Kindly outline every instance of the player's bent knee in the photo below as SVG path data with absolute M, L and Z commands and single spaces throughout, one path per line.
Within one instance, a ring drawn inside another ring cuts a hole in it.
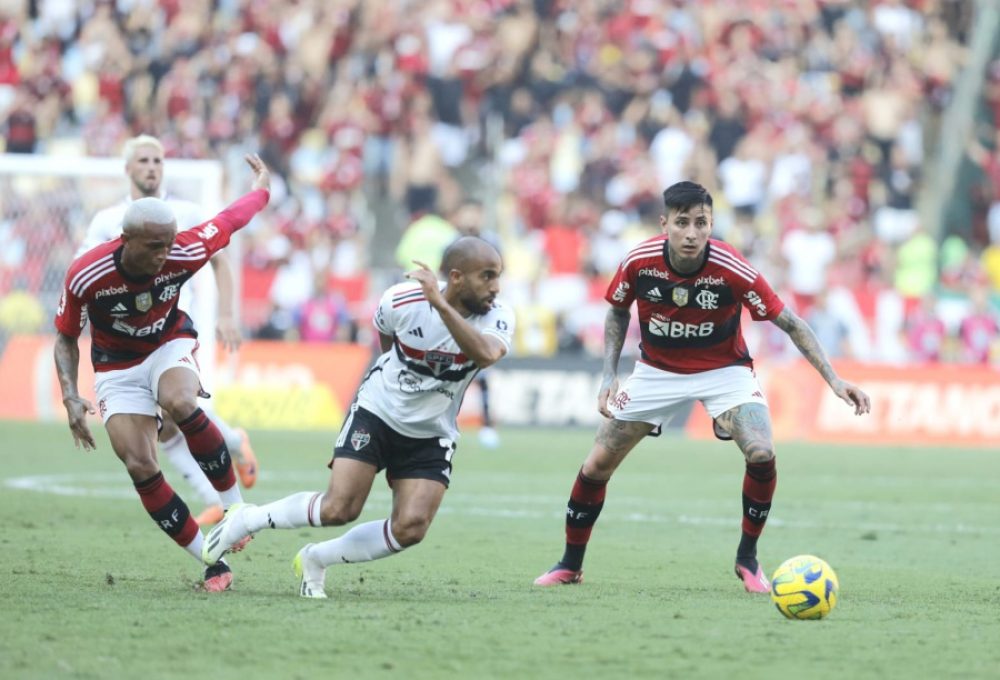
M 340 526 L 351 522 L 358 518 L 361 512 L 361 507 L 356 508 L 342 503 L 329 503 L 324 500 L 320 510 L 320 518 L 323 526 Z
M 198 407 L 196 397 L 192 395 L 182 394 L 168 395 L 161 398 L 160 404 L 169 415 L 174 422 L 182 422 L 191 416 Z
M 138 456 L 136 457 L 126 458 L 123 462 L 131 479 L 135 482 L 140 482 L 149 479 L 154 476 L 159 472 L 159 467 L 152 458 L 144 456 Z
M 405 518 L 398 521 L 393 521 L 391 527 L 393 536 L 398 543 L 405 548 L 415 545 L 422 541 L 426 535 L 430 525 L 430 521 L 425 518 Z
M 765 463 L 775 458 L 775 456 L 773 448 L 767 447 L 754 447 L 743 452 L 748 463 Z

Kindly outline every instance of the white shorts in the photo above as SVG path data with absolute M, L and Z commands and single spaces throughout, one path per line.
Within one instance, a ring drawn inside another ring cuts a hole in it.
M 180 367 L 199 373 L 196 355 L 198 344 L 193 338 L 181 338 L 167 342 L 147 357 L 141 364 L 125 369 L 96 373 L 95 388 L 98 400 L 98 410 L 105 424 L 112 415 L 119 414 L 159 415 L 157 400 L 158 383 L 163 373 L 170 369 Z
M 659 369 L 642 362 L 637 362 L 633 372 L 607 404 L 612 414 L 617 420 L 646 422 L 655 425 L 669 426 L 674 418 L 688 413 L 690 402 L 700 400 L 713 420 L 729 409 L 747 403 L 767 404 L 761 387 L 752 369 L 745 366 L 732 366 L 691 374 L 678 374 Z

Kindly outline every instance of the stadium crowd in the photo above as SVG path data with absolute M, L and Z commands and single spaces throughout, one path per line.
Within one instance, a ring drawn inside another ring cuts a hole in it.
M 77 2 L 51 0 L 0 11 L 0 127 L 6 152 L 43 153 L 72 138 L 83 155 L 115 156 L 129 135 L 157 134 L 171 157 L 220 158 L 232 168 L 247 151 L 258 150 L 276 174 L 272 211 L 252 227 L 244 261 L 245 319 L 254 335 L 324 341 L 367 334 L 374 292 L 415 256 L 433 262 L 442 245 L 463 233 L 480 233 L 501 245 L 505 258 L 504 296 L 519 312 L 516 352 L 600 351 L 606 284 L 625 251 L 656 230 L 663 188 L 685 177 L 702 184 L 716 197 L 714 234 L 738 246 L 812 325 L 833 356 L 893 362 L 942 360 L 986 363 L 996 358 L 1000 326 L 992 300 L 1000 291 L 1000 61 L 987 73 L 986 102 L 994 113 L 981 142 L 969 140 L 968 157 L 986 178 L 974 196 L 975 224 L 940 235 L 929 233 L 917 216 L 923 169 L 941 134 L 941 119 L 967 55 L 972 4 L 950 0 L 704 0 L 402 0 L 390 3 L 332 0 L 273 3 L 262 0 L 126 0 Z M 22 267 L 16 218 L 3 214 L 1 268 Z M 758 356 L 789 351 L 763 328 L 752 340 Z M 398 248 L 396 268 L 372 255 Z

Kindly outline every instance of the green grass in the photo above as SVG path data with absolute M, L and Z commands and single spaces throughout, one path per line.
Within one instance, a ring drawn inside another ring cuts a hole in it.
M 583 586 L 535 589 L 530 582 L 561 555 L 565 498 L 593 435 L 582 431 L 504 431 L 501 450 L 482 451 L 471 434 L 459 446 L 453 485 L 425 543 L 389 560 L 331 568 L 327 580 L 329 601 L 298 599 L 290 561 L 301 544 L 339 534 L 339 529 L 264 532 L 232 562 L 237 580 L 233 592 L 215 595 L 196 591 L 201 569 L 156 529 L 143 511 L 101 430 L 97 453 L 75 451 L 67 427 L 0 423 L 0 678 L 422 678 L 811 677 L 996 677 L 1000 668 L 1000 505 L 997 493 L 1000 459 L 997 452 L 785 446 L 778 451 L 779 484 L 772 517 L 759 549 L 768 570 L 792 555 L 814 552 L 829 561 L 841 579 L 841 601 L 828 619 L 816 623 L 784 620 L 766 598 L 746 595 L 731 573 L 740 513 L 741 458 L 733 445 L 663 438 L 640 445 L 616 476 L 590 546 Z M 262 503 L 296 491 L 325 488 L 332 434 L 252 433 L 264 472 L 246 499 Z M 390 498 L 380 478 L 362 519 L 385 517 Z

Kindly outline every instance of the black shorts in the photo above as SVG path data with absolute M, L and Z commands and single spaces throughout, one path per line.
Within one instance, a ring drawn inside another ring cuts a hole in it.
M 448 487 L 452 468 L 451 460 L 455 450 L 455 442 L 449 439 L 437 437 L 427 438 L 413 438 L 398 433 L 376 415 L 357 405 L 352 405 L 335 445 L 334 458 L 348 458 L 370 463 L 380 471 L 386 469 L 387 480 L 414 478 L 438 481 Z

